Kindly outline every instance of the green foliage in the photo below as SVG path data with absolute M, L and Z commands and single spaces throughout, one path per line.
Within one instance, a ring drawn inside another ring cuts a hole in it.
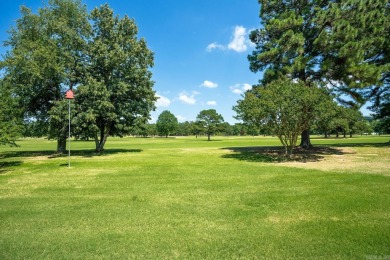
M 86 9 L 79 0 L 50 0 L 46 6 L 38 10 L 38 14 L 34 14 L 26 7 L 21 7 L 22 17 L 16 21 L 16 26 L 10 30 L 10 38 L 4 44 L 10 48 L 1 64 L 7 78 L 12 86 L 12 93 L 19 98 L 19 105 L 24 108 L 24 116 L 28 121 L 31 117 L 39 124 L 47 123 L 51 114 L 57 114 L 60 109 L 53 106 L 61 104 L 66 88 L 71 89 L 82 80 L 85 69 L 85 38 L 89 36 L 91 27 L 87 19 Z M 58 139 L 59 152 L 64 151 L 64 139 Z M 53 133 L 56 129 L 53 125 L 51 129 L 53 136 L 64 138 L 64 133 Z M 57 130 L 62 132 L 62 127 Z M 53 121 L 58 122 L 59 118 Z
M 32 118 L 33 119 L 25 119 L 23 125 L 23 132 L 22 136 L 25 137 L 32 137 L 36 138 L 49 136 L 48 135 L 49 131 L 49 127 L 47 123 L 48 122 L 36 121 L 36 120 Z
M 207 134 L 208 138 L 208 141 L 210 141 L 210 136 L 217 132 L 224 121 L 222 115 L 218 114 L 215 109 L 210 109 L 208 110 L 202 110 L 197 116 L 198 129 L 199 128 L 204 129 L 203 131 Z
M 318 114 L 312 126 L 315 129 L 324 135 L 326 139 L 332 131 L 335 130 L 335 119 L 337 118 L 339 109 L 337 104 L 332 100 L 328 100 L 324 99 L 326 100 L 322 100 L 321 105 L 316 109 L 319 109 Z
M 389 54 L 390 17 L 389 12 L 390 7 L 387 1 L 380 0 L 314 1 L 297 1 L 259 0 L 261 5 L 260 14 L 262 28 L 251 32 L 250 39 L 257 47 L 249 57 L 250 68 L 253 72 L 264 71 L 264 76 L 260 83 L 265 84 L 286 76 L 292 79 L 300 79 L 308 87 L 315 85 L 326 84 L 336 93 L 340 95 L 339 100 L 359 108 L 365 101 L 363 93 L 374 85 L 380 87 L 388 76 L 390 71 Z M 310 146 L 310 142 L 308 132 L 302 135 L 302 146 Z M 341 99 L 346 96 L 353 98 L 353 102 Z
M 192 128 L 193 122 L 186 121 L 184 122 L 179 122 L 178 125 L 176 132 L 176 135 L 179 136 L 188 136 L 192 134 Z
M 156 123 L 156 127 L 157 131 L 160 136 L 164 136 L 168 137 L 170 133 L 172 133 L 177 129 L 178 125 L 178 121 L 176 117 L 170 111 L 166 110 L 159 115 L 159 116 Z
M 223 135 L 228 136 L 232 135 L 233 131 L 232 130 L 232 126 L 227 122 L 225 122 L 221 124 L 219 128 L 219 132 Z
M 89 78 L 84 86 L 80 86 L 80 98 L 77 102 L 79 111 L 78 122 L 82 122 L 80 129 L 86 131 L 85 135 L 92 135 L 95 139 L 96 151 L 102 151 L 108 136 L 123 136 L 129 134 L 134 127 L 145 123 L 149 119 L 150 111 L 154 109 L 154 103 L 156 99 L 153 87 L 152 75 L 149 69 L 153 66 L 153 54 L 147 47 L 144 39 L 137 40 L 137 28 L 134 21 L 125 16 L 121 19 L 113 13 L 109 6 L 106 4 L 92 10 L 91 15 L 93 26 L 93 36 L 89 42 L 88 47 Z
M 92 79 L 86 84 L 78 87 L 75 93 L 76 97 L 75 101 L 76 103 L 76 116 L 74 119 L 76 136 L 83 138 L 91 138 L 98 139 L 98 135 L 105 131 L 104 123 L 108 121 L 112 121 L 116 119 L 115 109 L 114 105 L 110 101 L 110 94 L 106 87 L 101 83 Z M 96 146 L 96 150 L 99 144 L 97 141 Z
M 38 14 L 33 14 L 27 7 L 22 7 L 22 17 L 17 20 L 16 27 L 10 31 L 10 38 L 5 44 L 11 48 L 0 65 L 5 72 L 5 76 L 12 86 L 12 93 L 20 99 L 20 106 L 25 108 L 25 120 L 33 119 L 34 125 L 50 122 L 49 137 L 58 139 L 58 152 L 65 151 L 66 128 L 67 120 L 63 103 L 65 90 L 74 88 L 76 95 L 76 107 L 77 117 L 72 121 L 76 125 L 74 133 L 81 138 L 95 138 L 97 151 L 102 151 L 108 136 L 122 136 L 128 134 L 134 126 L 144 124 L 147 120 L 156 100 L 149 68 L 153 66 L 153 54 L 147 47 L 144 39 L 137 40 L 137 28 L 134 22 L 126 16 L 122 18 L 115 16 L 107 4 L 93 10 L 89 22 L 86 7 L 82 5 L 80 0 L 50 0 L 46 6 L 38 10 Z
M 305 86 L 303 82 L 294 83 L 288 80 L 276 80 L 264 86 L 260 85 L 255 87 L 251 90 L 246 92 L 243 100 L 239 100 L 237 106 L 233 107 L 237 114 L 237 118 L 242 120 L 247 124 L 253 126 L 257 126 L 261 128 L 266 132 L 271 133 L 277 136 L 285 148 L 286 154 L 291 155 L 299 136 L 305 129 L 309 129 L 320 113 L 321 103 L 329 102 L 330 96 L 316 87 L 309 88 Z
M 49 112 L 50 119 L 49 122 L 49 138 L 56 139 L 57 141 L 57 153 L 64 153 L 66 149 L 66 140 L 69 135 L 69 107 L 71 110 L 71 119 L 74 112 L 74 105 L 73 101 L 67 100 L 62 100 L 58 101 L 54 101 L 54 105 Z
M 5 145 L 16 146 L 15 140 L 22 135 L 23 126 L 22 128 L 22 109 L 18 106 L 18 102 L 17 98 L 13 95 L 9 84 L 4 79 L 0 79 L 0 94 L 1 98 L 0 107 L 0 145 Z
M 266 83 L 285 75 L 302 80 L 307 85 L 315 81 L 337 82 L 342 87 L 354 88 L 368 87 L 379 82 L 383 72 L 387 71 L 389 65 L 372 62 L 378 58 L 378 50 L 382 50 L 386 43 L 389 18 L 386 14 L 389 8 L 385 1 L 379 0 L 366 0 L 362 1 L 352 0 L 338 2 L 330 1 L 294 1 L 260 0 L 261 6 L 260 16 L 263 27 L 252 32 L 250 38 L 256 45 L 256 49 L 249 57 L 252 71 L 265 71 L 263 83 Z
M 384 85 L 380 87 L 374 88 L 371 94 L 373 104 L 371 107 L 374 113 L 374 117 L 378 120 L 376 125 L 378 133 L 390 133 L 390 72 L 389 72 L 385 81 Z M 390 56 L 390 47 L 388 56 Z
M 377 119 L 372 122 L 372 124 L 373 130 L 380 135 L 383 134 L 389 134 L 390 132 L 390 120 L 382 119 Z
M 363 119 L 364 120 L 358 120 L 358 121 L 354 123 L 354 125 L 352 129 L 352 133 L 353 132 L 357 134 L 363 135 L 364 134 L 372 134 L 373 130 L 372 126 L 371 125 L 367 120 Z
M 144 124 L 140 124 L 133 127 L 131 131 L 131 135 L 133 136 L 144 137 L 144 138 L 149 137 L 147 136 L 153 137 L 157 135 L 156 124 L 152 124 L 146 123 Z

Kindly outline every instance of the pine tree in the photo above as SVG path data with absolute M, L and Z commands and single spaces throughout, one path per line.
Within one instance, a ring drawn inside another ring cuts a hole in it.
M 271 0 L 259 0 L 260 8 L 261 28 L 252 32 L 250 36 L 251 41 L 256 44 L 256 49 L 248 58 L 250 62 L 250 69 L 254 72 L 264 71 L 261 83 L 266 84 L 287 75 L 290 79 L 299 79 L 308 87 L 312 87 L 319 83 L 326 84 L 336 92 L 347 93 L 352 90 L 366 88 L 379 83 L 384 72 L 388 70 L 388 65 L 375 62 L 379 58 L 377 49 L 383 49 L 387 38 L 385 26 L 388 21 L 386 13 L 389 7 L 385 0 L 352 0 L 342 1 L 308 0 L 289 0 L 285 1 Z M 311 147 L 309 132 L 307 128 L 301 135 L 301 147 Z

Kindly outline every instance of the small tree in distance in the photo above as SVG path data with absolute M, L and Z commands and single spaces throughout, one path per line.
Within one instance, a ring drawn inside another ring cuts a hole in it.
M 223 117 L 219 114 L 217 113 L 215 109 L 211 109 L 207 110 L 203 110 L 198 114 L 197 118 L 197 122 L 203 126 L 208 136 L 208 141 L 211 141 L 210 136 L 215 133 L 218 129 L 219 127 L 224 121 Z
M 160 136 L 165 136 L 166 138 L 168 137 L 170 133 L 172 133 L 177 129 L 178 125 L 178 121 L 177 119 L 170 111 L 166 110 L 159 115 L 156 124 L 157 131 Z

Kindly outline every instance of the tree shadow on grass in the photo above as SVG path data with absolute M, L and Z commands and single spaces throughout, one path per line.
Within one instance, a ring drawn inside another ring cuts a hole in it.
M 139 153 L 143 151 L 142 149 L 121 149 L 117 148 L 119 149 L 109 149 L 99 153 L 93 150 L 79 150 L 71 151 L 71 155 L 73 156 L 88 157 L 86 158 L 99 157 L 107 156 L 111 155 L 125 153 Z M 69 155 L 66 152 L 65 156 Z
M 390 147 L 390 142 L 387 142 L 383 143 L 336 143 L 331 145 L 331 146 L 338 147 L 379 147 Z
M 5 162 L 0 162 L 0 175 L 6 174 L 10 169 L 9 168 L 21 165 L 23 163 L 20 161 L 7 161 Z
M 223 155 L 222 158 L 226 158 L 235 159 L 243 161 L 258 162 L 277 163 L 289 161 L 308 162 L 314 162 L 319 161 L 323 159 L 325 155 L 342 155 L 346 153 L 340 149 L 327 146 L 316 146 L 310 149 L 302 149 L 298 147 L 294 149 L 293 153 L 290 157 L 286 157 L 284 148 L 279 146 L 255 146 L 253 147 L 232 147 L 220 148 L 222 149 L 229 150 L 233 152 L 228 154 Z
M 14 158 L 27 157 L 39 157 L 43 156 L 51 159 L 60 157 L 64 157 L 69 156 L 67 152 L 63 154 L 56 153 L 51 150 L 44 150 L 42 151 L 20 151 L 4 152 L 0 153 L 0 159 Z M 98 153 L 93 150 L 71 150 L 71 156 L 77 156 L 87 158 L 106 156 L 111 155 L 123 153 L 139 153 L 143 151 L 142 149 L 107 149 L 100 153 Z

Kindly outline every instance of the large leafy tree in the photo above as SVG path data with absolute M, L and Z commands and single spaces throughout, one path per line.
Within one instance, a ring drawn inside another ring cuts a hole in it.
M 222 115 L 218 114 L 216 110 L 214 109 L 211 109 L 207 110 L 203 110 L 198 114 L 196 119 L 199 126 L 201 126 L 204 130 L 208 137 L 208 141 L 211 141 L 210 137 L 219 130 L 219 128 L 224 121 Z
M 265 84 L 284 76 L 301 80 L 307 87 L 311 87 L 320 82 L 330 86 L 339 93 L 356 94 L 358 89 L 365 88 L 379 83 L 384 72 L 388 69 L 388 65 L 376 61 L 382 58 L 377 51 L 383 49 L 387 38 L 385 25 L 389 18 L 385 15 L 390 6 L 384 0 L 353 0 L 341 1 L 319 0 L 289 0 L 285 1 L 271 0 L 258 0 L 261 5 L 260 16 L 262 25 L 260 29 L 253 31 L 250 36 L 251 41 L 256 44 L 256 49 L 248 58 L 250 62 L 250 69 L 254 72 L 263 71 L 264 75 L 261 83 Z M 311 146 L 308 128 L 302 132 L 301 146 L 307 147 Z
M 91 13 L 91 17 L 93 25 L 93 37 L 89 40 L 88 49 L 89 77 L 85 84 L 78 88 L 76 93 L 77 111 L 78 109 L 77 125 L 81 125 L 81 129 L 87 130 L 87 134 L 95 138 L 97 152 L 102 152 L 108 136 L 123 136 L 131 133 L 132 127 L 146 123 L 150 116 L 150 111 L 154 109 L 155 95 L 153 88 L 152 74 L 150 69 L 153 65 L 153 53 L 147 47 L 145 40 L 137 38 L 137 27 L 134 21 L 126 16 L 122 18 L 115 16 L 111 8 L 106 4 L 94 9 Z
M 156 125 L 157 131 L 160 136 L 164 136 L 168 137 L 169 134 L 174 132 L 178 127 L 178 121 L 174 114 L 167 110 L 164 110 L 159 116 L 157 120 Z
M 4 77 L 11 83 L 13 96 L 18 97 L 20 107 L 24 108 L 24 119 L 32 119 L 43 124 L 49 122 L 49 111 L 54 110 L 50 113 L 55 114 L 58 108 L 53 109 L 63 99 L 66 89 L 71 89 L 81 81 L 84 69 L 84 58 L 85 38 L 90 34 L 90 27 L 85 6 L 82 5 L 80 0 L 49 0 L 48 5 L 40 9 L 37 14 L 33 14 L 27 7 L 21 7 L 22 17 L 16 21 L 16 26 L 10 30 L 10 36 L 5 45 L 11 47 L 0 67 L 4 69 Z M 51 136 L 57 138 L 57 152 L 64 152 L 66 148 L 66 134 L 60 132 L 65 128 L 51 128 L 56 133 Z M 62 125 L 66 122 L 63 117 Z
M 287 79 L 279 79 L 268 84 L 255 86 L 250 90 L 246 92 L 243 100 L 239 100 L 237 106 L 233 107 L 237 114 L 237 118 L 242 120 L 249 125 L 257 126 L 265 131 L 276 135 L 284 146 L 286 154 L 291 155 L 299 137 L 303 131 L 311 126 L 319 115 L 321 110 L 322 104 L 332 104 L 329 94 L 318 88 L 309 88 L 301 81 L 295 83 Z

